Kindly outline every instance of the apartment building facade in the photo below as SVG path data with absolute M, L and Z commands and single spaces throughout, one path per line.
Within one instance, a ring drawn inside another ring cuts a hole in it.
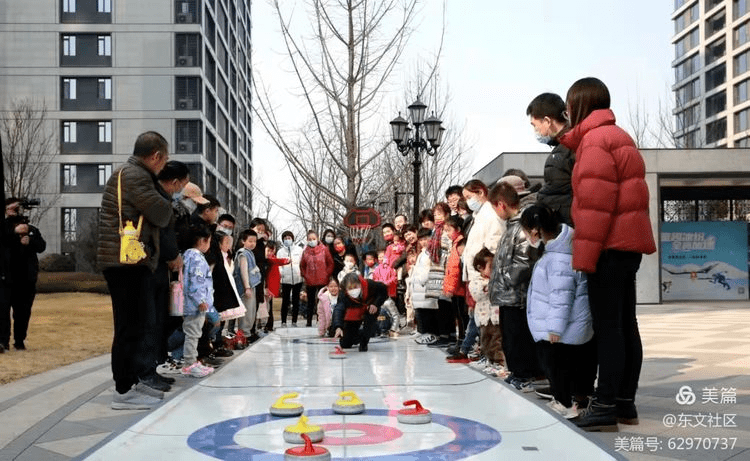
M 0 109 L 7 111 L 15 101 L 30 100 L 38 107 L 45 106 L 51 129 L 56 137 L 56 150 L 47 178 L 38 178 L 48 184 L 40 206 L 48 208 L 39 225 L 48 242 L 48 252 L 75 253 L 83 235 L 97 222 L 102 190 L 112 171 L 130 156 L 137 134 L 152 129 L 164 135 L 170 143 L 170 158 L 189 164 L 192 181 L 218 198 L 224 208 L 244 223 L 250 220 L 252 196 L 251 69 L 251 1 L 245 0 L 0 0 L 0 91 Z

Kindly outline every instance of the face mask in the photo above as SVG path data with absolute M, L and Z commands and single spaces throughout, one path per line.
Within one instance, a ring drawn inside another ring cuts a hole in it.
M 527 241 L 532 248 L 539 248 L 540 245 L 542 241 L 541 239 L 537 239 L 536 242 L 532 242 L 531 240 L 527 239 Z
M 323 240 L 328 244 L 329 244 L 333 243 L 334 239 L 334 237 L 328 236 Z
M 544 144 L 548 144 L 552 141 L 553 137 L 551 136 L 546 135 L 542 135 L 538 133 L 535 132 L 535 135 L 538 142 Z
M 293 243 L 293 240 L 291 239 L 284 239 L 283 244 L 287 247 L 291 247 Z
M 190 213 L 192 213 L 196 210 L 197 206 L 197 204 L 192 200 L 188 198 L 184 198 L 180 201 Z
M 347 270 L 351 270 L 354 266 L 354 262 L 353 264 L 351 261 L 346 261 L 344 264 L 344 265 Z
M 227 235 L 231 235 L 233 231 L 233 229 L 221 226 L 217 226 L 216 231 Z
M 310 240 L 312 241 L 308 241 L 308 243 L 307 243 L 309 247 L 313 248 L 317 246 L 318 242 L 317 240 Z
M 393 234 L 389 234 L 389 235 L 384 236 L 384 240 L 387 242 L 389 242 L 393 241 L 394 237 Z
M 374 266 L 375 262 L 373 261 L 368 261 L 367 260 L 366 265 L 371 268 Z
M 471 197 L 467 202 L 467 206 L 473 211 L 478 211 L 481 207 L 482 203 L 474 197 Z
M 180 202 L 183 198 L 182 192 L 177 192 L 172 194 L 172 200 L 175 202 Z
M 347 292 L 350 297 L 353 298 L 359 298 L 361 294 L 361 288 L 352 288 L 354 289 L 349 289 Z

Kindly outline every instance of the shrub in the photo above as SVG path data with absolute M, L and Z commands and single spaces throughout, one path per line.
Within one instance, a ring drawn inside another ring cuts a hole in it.
M 76 269 L 74 260 L 69 256 L 58 254 L 49 254 L 40 259 L 39 263 L 40 271 L 45 272 L 72 272 Z

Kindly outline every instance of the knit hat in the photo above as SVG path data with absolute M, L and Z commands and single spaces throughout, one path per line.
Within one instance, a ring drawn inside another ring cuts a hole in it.
M 509 175 L 502 178 L 497 182 L 503 182 L 507 183 L 512 186 L 513 186 L 519 196 L 523 196 L 527 195 L 531 192 L 525 188 L 525 182 L 521 177 L 513 175 Z

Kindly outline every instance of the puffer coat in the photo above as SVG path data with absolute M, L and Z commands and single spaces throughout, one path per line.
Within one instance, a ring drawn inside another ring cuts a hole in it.
M 521 212 L 507 221 L 507 227 L 498 244 L 493 263 L 489 286 L 489 298 L 492 305 L 497 305 L 501 307 L 510 307 L 525 308 L 527 291 L 534 264 L 540 255 L 539 250 L 530 246 L 523 233 L 520 223 Z
M 544 186 L 538 191 L 537 198 L 538 203 L 546 205 L 558 214 L 565 223 L 571 226 L 573 225 L 570 213 L 572 198 L 571 176 L 575 161 L 575 157 L 572 151 L 563 145 L 554 141 L 554 148 L 546 160 L 544 168 Z
M 571 266 L 573 229 L 563 223 L 561 232 L 556 239 L 547 242 L 544 253 L 535 265 L 528 291 L 527 306 L 527 318 L 530 331 L 535 341 L 548 340 L 549 332 L 561 336 L 560 343 L 578 345 L 588 342 L 593 336 L 592 318 L 588 300 L 587 277 L 585 273 L 574 271 Z

